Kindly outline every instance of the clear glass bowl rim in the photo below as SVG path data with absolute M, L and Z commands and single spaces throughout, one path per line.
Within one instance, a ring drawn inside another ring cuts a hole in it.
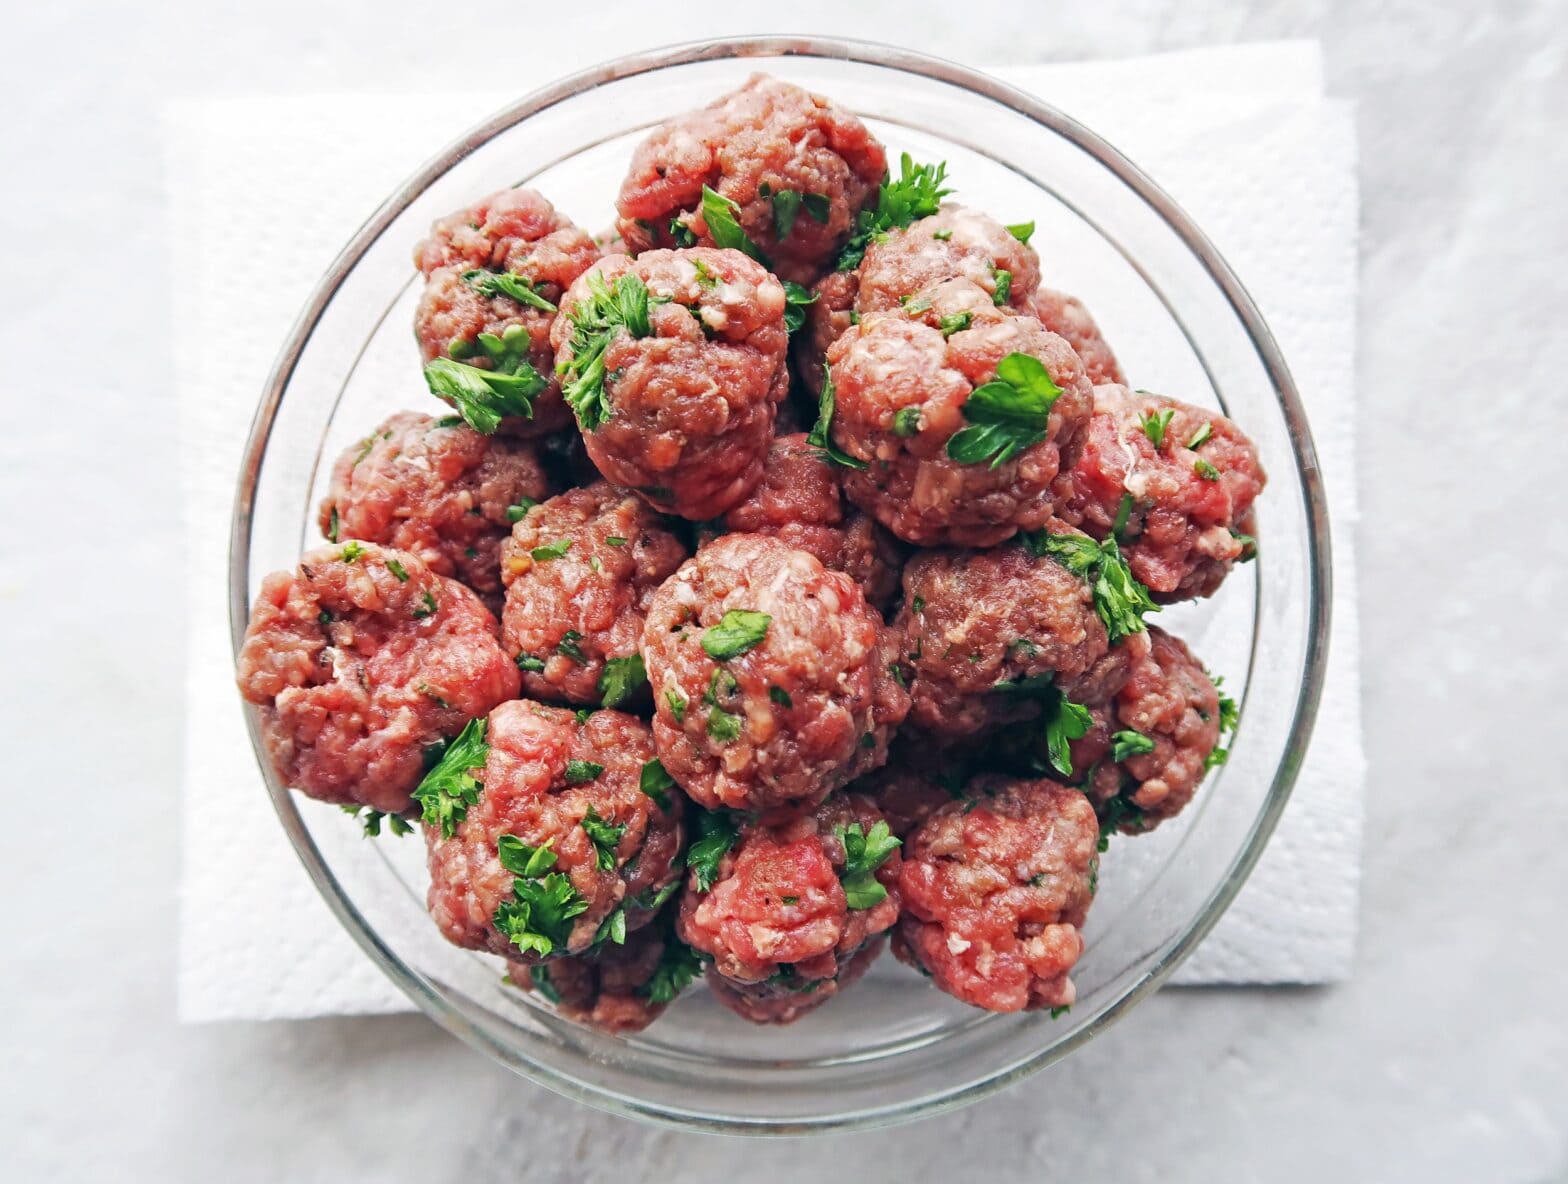
M 1122 180 L 1173 229 L 1221 290 L 1244 327 L 1275 390 L 1291 443 L 1306 521 L 1309 570 L 1305 667 L 1285 750 L 1246 845 L 1197 918 L 1144 973 L 1092 1023 L 1000 1074 L 893 1109 L 873 1107 L 820 1123 L 721 1120 L 672 1112 L 574 1080 L 536 1062 L 524 1066 L 427 987 L 380 939 L 345 895 L 305 825 L 287 788 L 263 778 L 292 846 L 330 910 L 372 961 L 431 1019 L 470 1046 L 557 1093 L 613 1113 L 686 1129 L 760 1135 L 799 1135 L 875 1127 L 954 1109 L 990 1095 L 1046 1067 L 1084 1045 L 1156 990 L 1214 927 L 1255 866 L 1287 803 L 1316 719 L 1330 635 L 1331 561 L 1328 517 L 1317 455 L 1298 393 L 1278 345 L 1251 297 L 1214 245 L 1168 194 L 1111 145 L 1055 107 L 994 77 L 944 59 L 899 47 L 840 38 L 779 36 L 722 38 L 673 45 L 613 59 L 553 82 L 489 117 L 428 161 L 372 214 L 332 262 L 293 325 L 266 381 L 242 456 L 232 517 L 229 561 L 231 642 L 237 658 L 250 612 L 248 587 L 252 517 L 261 467 L 281 401 L 318 320 L 354 266 L 399 214 L 432 182 L 484 143 L 548 108 L 605 83 L 676 66 L 727 58 L 814 57 L 892 69 L 962 88 L 1000 104 L 1069 140 Z M 267 763 L 253 711 L 246 718 L 258 762 Z

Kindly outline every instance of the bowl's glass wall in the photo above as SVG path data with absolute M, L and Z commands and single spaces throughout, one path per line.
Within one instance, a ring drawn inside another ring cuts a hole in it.
M 421 1005 L 460 1035 L 532 1077 L 602 1105 L 679 1120 L 773 1131 L 884 1120 L 961 1100 L 1064 1053 L 1157 983 L 1230 899 L 1284 801 L 1310 720 L 1324 628 L 1320 509 L 1313 504 L 1316 477 L 1287 376 L 1239 289 L 1161 196 L 1103 147 L 1057 115 L 1044 122 L 963 84 L 964 72 L 925 62 L 954 81 L 908 72 L 909 57 L 856 47 L 884 63 L 807 53 L 771 63 L 680 53 L 623 64 L 526 118 L 504 112 L 379 213 L 324 287 L 281 364 L 273 402 L 263 405 L 236 523 L 236 608 L 242 615 L 261 578 L 319 541 L 313 518 L 333 457 L 392 409 L 436 406 L 424 391 L 410 326 L 417 294 L 409 251 L 433 219 L 492 189 L 527 182 L 593 231 L 611 225 L 613 196 L 632 145 L 654 121 L 717 96 L 760 65 L 859 111 L 893 152 L 948 161 L 957 197 L 1013 222 L 1034 219 L 1047 283 L 1085 298 L 1137 384 L 1227 411 L 1255 437 L 1273 479 L 1259 507 L 1263 551 L 1210 601 L 1168 609 L 1157 620 L 1187 638 L 1245 706 L 1232 757 L 1182 818 L 1137 841 L 1112 841 L 1076 974 L 1079 1000 L 1067 1017 L 983 1015 L 955 1003 L 885 956 L 865 983 L 787 1030 L 749 1027 L 694 990 L 645 1035 L 611 1040 L 555 1018 L 546 1007 L 503 986 L 498 962 L 445 945 L 424 914 L 422 845 L 414 838 L 364 843 L 350 818 L 271 787 L 287 829 L 339 915 Z

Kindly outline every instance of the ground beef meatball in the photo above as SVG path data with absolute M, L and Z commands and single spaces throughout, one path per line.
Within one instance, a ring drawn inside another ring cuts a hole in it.
M 866 837 L 876 843 L 887 833 L 878 829 L 882 816 L 870 799 L 854 794 L 836 794 L 810 812 L 779 810 L 735 823 L 734 842 L 723 855 L 706 889 L 699 868 L 692 868 L 677 914 L 677 933 L 693 950 L 712 959 L 709 980 L 731 988 L 725 1004 L 758 1022 L 786 1022 L 823 1000 L 865 968 L 855 965 L 855 955 L 894 924 L 899 912 L 897 846 L 885 842 L 857 853 L 845 845 Z M 881 859 L 873 869 L 863 865 L 874 858 Z M 792 996 L 793 1005 L 779 1001 Z
M 1125 380 L 1115 355 L 1086 306 L 1080 300 L 1066 293 L 1041 287 L 1033 296 L 1029 308 L 1046 327 L 1066 340 L 1083 361 L 1087 376 L 1092 385 L 1123 384 Z
M 904 540 L 923 546 L 990 546 L 1020 530 L 1038 528 L 1053 514 L 1053 484 L 1064 458 L 1071 462 L 1092 405 L 1092 393 L 1079 359 L 1068 344 L 1034 319 L 996 309 L 980 289 L 964 281 L 949 281 L 897 312 L 869 314 L 834 343 L 828 354 L 837 401 L 832 436 L 843 451 L 867 465 L 844 473 L 845 494 Z M 1050 403 L 1043 434 L 998 465 L 999 451 L 962 463 L 947 454 L 948 442 L 972 423 L 963 410 L 975 389 L 998 380 L 998 365 L 1015 352 L 1038 362 L 1061 393 Z
M 763 535 L 730 534 L 710 542 L 653 595 L 644 629 L 642 650 L 655 703 L 655 738 L 664 767 L 702 806 L 759 809 L 792 802 L 809 805 L 885 761 L 890 736 L 907 714 L 909 698 L 895 676 L 896 645 L 849 576 L 827 570 L 815 556 Z
M 430 235 L 415 248 L 415 262 L 427 282 L 415 316 L 415 331 L 425 363 L 445 356 L 486 370 L 530 364 L 548 385 L 533 398 L 533 418 L 505 417 L 501 429 L 509 434 L 532 435 L 554 431 L 570 423 L 570 413 L 561 399 L 550 336 L 561 294 L 602 254 L 590 235 L 557 211 L 543 196 L 531 189 L 510 189 L 497 193 L 434 223 Z M 531 288 L 539 300 L 520 299 L 498 287 L 498 281 Z M 492 335 L 500 344 L 479 341 L 480 334 Z
M 1024 544 L 1011 544 L 984 551 L 936 550 L 915 555 L 904 571 L 904 604 L 893 626 L 903 639 L 905 656 L 913 671 L 910 721 L 930 733 L 949 738 L 974 736 L 1010 722 L 1038 717 L 1043 697 L 1028 690 L 997 690 L 1002 685 L 1045 687 L 1047 701 L 1057 691 L 1076 703 L 1097 703 L 1111 698 L 1127 679 L 1136 654 L 1147 647 L 1139 633 L 1112 644 L 1097 612 L 1091 583 L 1052 558 L 1037 556 Z
M 760 983 L 742 983 L 727 979 L 710 967 L 705 974 L 711 992 L 721 1004 L 752 1023 L 781 1025 L 794 1022 L 861 978 L 880 954 L 887 942 L 881 936 L 870 940 L 846 960 L 834 977 L 823 979 L 801 979 L 792 971 L 779 973 Z
M 427 907 L 445 937 L 459 946 L 491 952 L 530 964 L 561 955 L 577 955 L 639 929 L 654 917 L 662 890 L 677 882 L 684 800 L 672 787 L 655 797 L 640 790 L 643 767 L 655 756 L 647 724 L 620 711 L 602 710 L 580 719 L 571 711 L 519 699 L 499 706 L 489 715 L 485 764 L 477 769 L 478 799 L 451 828 L 425 824 L 430 880 Z M 530 849 L 547 848 L 555 860 L 525 879 L 502 865 L 499 841 L 510 834 Z M 543 935 L 545 949 L 524 948 L 513 939 L 522 931 Z M 551 896 L 556 907 L 517 909 L 532 894 Z
M 779 281 L 738 251 L 701 248 L 678 251 L 652 251 L 638 257 L 610 256 L 594 267 L 567 292 L 553 338 L 562 361 L 590 458 L 611 483 L 634 489 L 660 510 L 698 520 L 719 516 L 746 495 L 761 477 L 779 403 L 788 392 L 784 290 Z M 626 314 L 622 295 L 635 289 L 620 280 L 634 274 L 648 289 L 647 307 Z M 602 352 L 578 359 L 597 342 Z M 593 324 L 609 326 L 590 333 Z
M 559 1014 L 599 1030 L 619 1035 L 642 1031 L 665 1011 L 669 999 L 655 1002 L 649 991 L 671 945 L 663 924 L 650 924 L 628 935 L 623 944 L 605 943 L 598 951 L 581 956 L 558 958 L 547 964 L 529 964 L 512 958 L 508 962 L 508 976 L 519 988 L 540 994 L 552 1003 Z
M 755 74 L 741 87 L 703 108 L 661 124 L 637 149 L 617 200 L 619 230 L 632 251 L 716 241 L 701 210 L 704 185 L 734 203 L 736 222 L 766 255 L 778 276 L 805 284 L 816 278 L 851 232 L 858 210 L 874 197 L 887 166 L 885 150 L 859 119 L 821 97 L 767 75 Z
M 947 760 L 945 751 L 936 749 L 922 737 L 911 738 L 907 733 L 894 741 L 888 764 L 854 783 L 849 790 L 869 796 L 878 806 L 894 834 L 901 838 L 913 831 L 935 810 L 962 796 L 964 777 L 957 763 Z
M 991 305 L 1030 313 L 1041 272 L 1035 251 L 986 214 L 949 203 L 937 213 L 871 242 L 860 266 L 852 271 L 829 273 L 814 286 L 815 301 L 807 308 L 807 330 L 797 336 L 796 358 L 799 375 L 814 393 L 820 390 L 823 365 L 830 345 L 867 313 L 898 310 L 938 284 L 961 278 L 977 286 Z
M 525 441 L 481 435 L 463 424 L 406 411 L 395 413 L 339 457 L 319 513 L 320 530 L 333 542 L 356 538 L 416 553 L 436 573 L 457 578 L 482 596 L 493 610 L 500 610 L 499 546 L 521 508 L 548 496 L 552 489 L 536 447 Z
M 495 619 L 469 588 L 433 573 L 417 555 L 354 540 L 306 553 L 296 570 L 267 576 L 254 603 L 238 663 L 238 684 L 244 698 L 260 708 L 261 734 L 280 780 L 314 798 L 392 813 L 405 813 L 425 770 L 427 750 L 455 736 L 471 718 L 518 694 L 518 673 L 499 646 Z
M 1129 566 L 1157 601 L 1168 602 L 1212 595 L 1234 564 L 1253 555 L 1251 507 L 1267 481 L 1254 445 L 1229 418 L 1172 399 L 1116 386 L 1100 386 L 1094 390 L 1094 412 L 1075 460 L 1057 479 L 1061 517 L 1101 540 L 1112 532 L 1127 496 L 1131 510 L 1119 535 Z
M 748 496 L 715 523 L 706 526 L 699 536 L 704 542 L 722 531 L 770 535 L 795 548 L 814 554 L 827 568 L 847 574 L 859 584 L 869 603 L 884 611 L 898 592 L 902 555 L 899 543 L 886 529 L 843 499 L 839 478 L 843 470 L 832 464 L 804 433 L 794 433 L 773 439 L 762 480 Z
M 928 973 L 939 988 L 974 1007 L 1003 1012 L 1071 1005 L 1075 993 L 1068 974 L 1083 950 L 1080 931 L 1092 899 L 1099 831 L 1094 810 L 1082 792 L 1044 780 L 1033 781 L 987 776 L 972 781 L 969 801 L 951 803 L 938 809 L 907 839 L 899 879 L 904 901 L 894 953 Z
M 501 546 L 500 577 L 507 589 L 502 622 L 503 645 L 521 669 L 523 692 L 530 697 L 587 705 L 599 705 L 610 692 L 610 706 L 644 704 L 647 698 L 638 652 L 644 620 L 652 594 L 689 556 L 685 544 L 635 495 L 601 482 L 556 496 L 530 509 Z M 607 662 L 617 662 L 606 678 Z M 624 685 L 624 698 L 615 690 Z

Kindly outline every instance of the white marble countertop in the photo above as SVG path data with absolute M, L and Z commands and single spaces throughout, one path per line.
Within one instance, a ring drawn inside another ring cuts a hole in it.
M 450 8 L 431 25 L 409 4 L 34 5 L 7 14 L 11 57 L 1 78 L 6 284 L 0 293 L 7 427 L 0 435 L 0 716 L 5 722 L 10 817 L 0 847 L 10 903 L 4 918 L 5 1099 L 0 1128 L 8 1179 L 359 1180 L 968 1179 L 983 1166 L 1006 1180 L 1558 1180 L 1568 1176 L 1568 1020 L 1561 1002 L 1568 809 L 1551 688 L 1568 662 L 1557 606 L 1568 600 L 1568 529 L 1553 482 L 1564 470 L 1568 226 L 1559 187 L 1568 170 L 1568 10 L 1554 0 L 1491 6 L 1125 0 L 1046 19 L 1043 4 L 799 1 L 790 7 L 604 4 L 540 17 L 518 8 L 497 19 L 518 41 L 503 55 Z M 1359 102 L 1363 199 L 1361 350 L 1362 593 L 1369 793 L 1362 944 L 1354 980 L 1335 989 L 1165 991 L 1075 1058 L 987 1103 L 907 1129 L 760 1145 L 653 1130 L 594 1113 L 506 1075 L 415 1017 L 179 1028 L 173 1010 L 176 807 L 183 635 L 158 106 L 170 96 L 541 82 L 565 68 L 544 46 L 543 21 L 587 60 L 662 41 L 776 28 L 786 26 L 904 43 L 975 62 L 1117 55 L 1236 40 L 1315 35 L 1325 42 L 1330 92 Z

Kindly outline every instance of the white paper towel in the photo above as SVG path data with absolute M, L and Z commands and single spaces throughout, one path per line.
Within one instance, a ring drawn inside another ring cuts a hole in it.
M 235 475 L 250 416 L 274 354 L 317 277 L 367 213 L 432 151 L 516 96 L 492 94 L 269 98 L 187 103 L 170 108 L 166 122 L 175 282 L 175 343 L 189 565 L 190 629 L 178 998 L 183 1020 L 280 1018 L 406 1010 L 411 1006 L 336 924 L 289 848 L 254 766 L 232 677 L 227 621 L 227 530 Z M 1189 52 L 1128 61 L 998 69 L 995 73 L 1063 108 L 1125 151 L 1196 218 L 1247 284 L 1285 350 L 1314 426 L 1334 523 L 1336 576 L 1332 664 L 1313 746 L 1288 811 L 1252 879 L 1220 924 L 1179 973 L 1180 982 L 1323 982 L 1347 975 L 1355 938 L 1362 785 L 1354 540 L 1353 378 L 1356 200 L 1353 126 L 1346 105 L 1323 100 L 1320 54 L 1311 43 L 1281 43 Z

